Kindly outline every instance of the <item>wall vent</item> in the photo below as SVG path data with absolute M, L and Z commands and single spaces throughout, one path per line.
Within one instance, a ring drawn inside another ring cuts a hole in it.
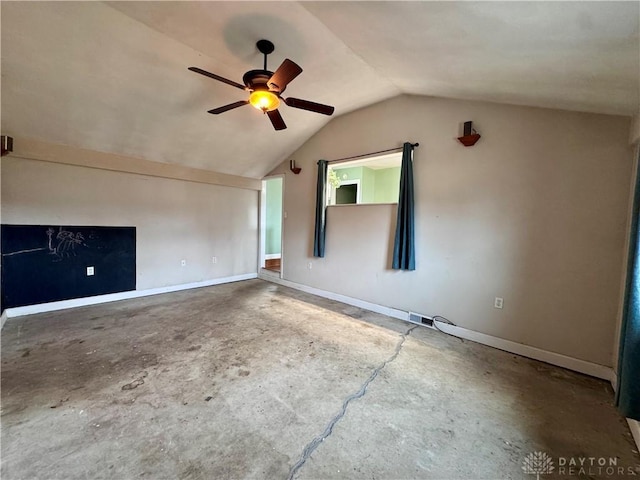
M 409 312 L 409 316 L 408 321 L 412 323 L 416 324 L 430 328 L 435 329 L 433 322 L 433 319 L 425 315 L 413 312 Z

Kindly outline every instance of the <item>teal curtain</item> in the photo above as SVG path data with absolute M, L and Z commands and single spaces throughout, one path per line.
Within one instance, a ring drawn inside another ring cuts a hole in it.
M 415 234 L 414 211 L 413 159 L 413 144 L 406 142 L 403 146 L 399 199 L 397 210 L 397 218 L 392 265 L 392 269 L 409 270 L 415 270 Z
M 325 160 L 318 160 L 318 172 L 316 198 L 315 227 L 314 242 L 314 256 L 322 258 L 325 256 L 326 221 L 326 193 L 328 162 Z
M 640 201 L 640 175 L 637 175 L 636 180 L 632 218 L 629 258 L 621 332 L 618 367 L 618 381 L 616 397 L 616 404 L 621 413 L 625 416 L 640 421 L 640 243 L 639 227 Z

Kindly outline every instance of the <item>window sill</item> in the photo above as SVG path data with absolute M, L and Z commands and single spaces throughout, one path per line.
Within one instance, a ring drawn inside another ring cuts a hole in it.
M 369 206 L 390 205 L 396 205 L 399 203 L 395 202 L 391 202 L 393 203 L 370 203 L 348 204 L 343 204 L 327 205 L 328 208 L 339 207 L 354 207 Z

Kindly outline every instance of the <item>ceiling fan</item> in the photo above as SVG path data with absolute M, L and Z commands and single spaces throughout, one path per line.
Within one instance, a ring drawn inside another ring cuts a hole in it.
M 189 70 L 214 79 L 245 91 L 250 92 L 248 100 L 243 100 L 213 109 L 207 112 L 215 115 L 249 104 L 265 113 L 269 118 L 275 130 L 282 130 L 288 128 L 278 110 L 281 100 L 290 107 L 306 110 L 331 116 L 334 112 L 334 107 L 305 100 L 289 97 L 285 99 L 281 96 L 288 84 L 302 72 L 302 68 L 289 59 L 285 59 L 275 72 L 267 71 L 267 56 L 275 50 L 272 42 L 263 39 L 258 41 L 256 45 L 258 49 L 264 56 L 264 68 L 260 70 L 251 70 L 245 73 L 243 77 L 244 86 L 238 83 L 196 67 L 188 67 Z

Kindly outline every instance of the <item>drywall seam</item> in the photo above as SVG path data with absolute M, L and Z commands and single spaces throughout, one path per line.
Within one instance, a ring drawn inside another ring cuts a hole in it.
M 21 316 L 54 311 L 111 302 L 173 292 L 234 282 L 257 278 L 257 273 L 244 274 L 184 284 L 156 288 L 143 290 L 138 290 L 74 299 L 6 309 L 2 315 L 8 318 L 13 318 Z
M 613 373 L 612 368 L 545 350 L 477 332 L 459 327 L 455 327 L 442 322 L 438 322 L 438 329 L 446 333 L 512 353 L 537 360 L 602 379 L 611 381 Z M 266 275 L 258 274 L 258 278 L 316 295 L 402 320 L 408 321 L 409 316 L 408 312 L 364 301 L 350 297 L 326 291 L 294 282 Z
M 84 149 L 23 138 L 14 138 L 14 151 L 10 157 L 41 161 L 135 174 L 201 183 L 255 190 L 261 190 L 261 181 L 257 179 L 226 174 L 183 166 L 169 164 L 143 159 Z

